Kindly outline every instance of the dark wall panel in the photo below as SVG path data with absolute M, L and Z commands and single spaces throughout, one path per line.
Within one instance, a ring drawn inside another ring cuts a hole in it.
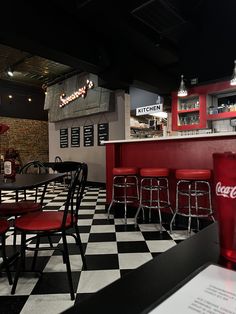
M 9 84 L 5 82 L 0 82 L 0 116 L 10 117 L 15 118 L 20 118 L 47 121 L 48 117 L 47 116 L 47 111 L 44 110 L 44 101 L 45 97 L 44 92 L 35 88 L 31 88 L 23 86 L 19 86 L 14 84 Z M 12 98 L 8 98 L 11 94 Z M 30 97 L 31 101 L 28 100 Z

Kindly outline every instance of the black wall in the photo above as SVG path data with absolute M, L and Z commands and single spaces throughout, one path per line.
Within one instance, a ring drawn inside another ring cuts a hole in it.
M 5 82 L 0 80 L 0 116 L 16 118 L 30 119 L 37 120 L 42 120 L 47 121 L 48 119 L 47 111 L 44 111 L 43 106 L 44 108 L 44 100 L 45 96 L 42 90 L 32 87 L 27 87 L 10 83 Z M 32 100 L 30 103 L 27 98 L 31 98 Z M 12 95 L 12 98 L 9 98 L 9 95 Z

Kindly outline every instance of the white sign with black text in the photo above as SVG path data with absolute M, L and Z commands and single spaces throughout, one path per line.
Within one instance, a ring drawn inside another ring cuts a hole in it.
M 152 105 L 143 107 L 140 107 L 136 108 L 136 116 L 145 115 L 150 115 L 154 113 L 162 112 L 163 110 L 163 104 L 156 104 Z

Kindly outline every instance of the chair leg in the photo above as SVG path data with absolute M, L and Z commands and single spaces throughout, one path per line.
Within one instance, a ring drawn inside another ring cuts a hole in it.
M 14 227 L 13 234 L 13 246 L 16 247 L 16 230 Z M 14 219 L 16 219 L 17 217 L 16 215 Z M 16 220 L 14 220 L 14 221 L 15 221 Z M 14 222 L 13 223 L 14 225 Z
M 160 198 L 160 191 L 158 188 L 157 192 L 157 196 L 158 210 L 160 225 L 160 232 L 161 234 L 163 229 L 162 226 L 162 220 L 161 209 L 160 205 L 161 207 Z M 158 179 L 157 184 L 158 182 L 158 186 L 160 186 L 160 182 Z
M 75 300 L 74 291 L 72 279 L 71 269 L 69 257 L 69 253 L 67 243 L 66 236 L 64 232 L 63 232 L 62 236 L 63 242 L 63 246 L 65 255 L 65 259 L 67 271 L 68 280 L 70 292 L 71 298 L 71 300 Z
M 16 290 L 16 288 L 18 281 L 21 269 L 24 267 L 25 259 L 25 247 L 26 235 L 27 234 L 23 233 L 21 235 L 21 251 L 17 266 L 16 273 L 14 279 L 13 285 L 12 287 L 11 294 L 14 295 Z
M 32 272 L 35 268 L 36 261 L 38 254 L 38 250 L 37 250 L 39 247 L 40 242 L 40 238 L 38 235 L 36 242 L 36 244 L 34 254 L 32 263 L 31 268 Z
M 144 208 L 140 205 L 142 204 L 140 204 L 134 218 L 134 224 L 136 229 L 137 227 L 137 220 L 140 210 Z
M 112 198 L 110 204 L 108 208 L 108 214 L 107 219 L 109 220 L 111 208 L 112 208 L 114 201 L 115 193 L 114 188 L 115 178 L 113 178 L 112 191 Z
M 4 266 L 6 270 L 6 272 L 8 279 L 10 285 L 12 285 L 12 278 L 9 267 L 8 261 L 6 256 L 5 241 L 6 238 L 4 233 L 1 237 L 2 237 L 2 255 Z
M 191 217 L 192 219 L 191 214 L 191 183 L 189 183 L 188 188 L 188 208 L 189 212 L 188 223 L 188 235 L 190 235 L 191 231 Z
M 174 232 L 173 231 L 173 225 L 175 222 L 175 218 L 178 213 L 179 209 L 179 188 L 180 182 L 177 182 L 176 191 L 176 208 L 173 216 L 170 223 L 170 233 Z
M 85 270 L 87 270 L 87 265 L 84 252 L 82 244 L 81 239 L 78 228 L 77 224 L 75 227 L 76 235 L 76 242 L 79 247 L 82 260 L 83 264 L 84 271 Z
M 53 244 L 50 236 L 48 234 L 48 241 L 50 245 L 51 248 L 53 248 Z
M 107 218 L 109 221 L 110 217 L 110 213 L 112 206 L 114 202 L 113 200 L 112 200 L 108 208 L 108 214 Z

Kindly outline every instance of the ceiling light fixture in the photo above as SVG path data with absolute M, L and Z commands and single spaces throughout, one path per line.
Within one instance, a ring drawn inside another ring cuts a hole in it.
M 181 81 L 179 89 L 177 94 L 179 97 L 183 97 L 188 95 L 188 92 L 185 86 L 184 81 L 184 77 L 185 76 L 181 75 Z
M 8 67 L 7 71 L 7 75 L 11 77 L 13 77 L 14 73 L 13 74 L 13 69 L 10 67 Z
M 236 60 L 234 60 L 234 68 L 232 77 L 230 81 L 230 85 L 233 86 L 235 86 L 236 84 Z

